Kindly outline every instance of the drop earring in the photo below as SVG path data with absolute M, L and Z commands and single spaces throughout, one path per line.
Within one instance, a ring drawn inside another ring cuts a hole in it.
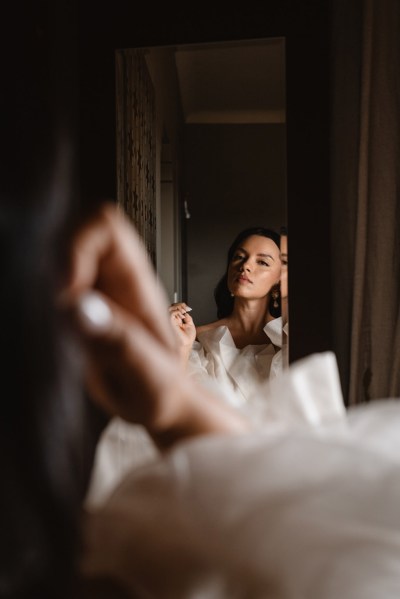
M 279 306 L 278 300 L 279 296 L 279 291 L 278 289 L 274 289 L 271 293 L 271 296 L 273 300 L 273 306 L 274 308 L 278 308 Z

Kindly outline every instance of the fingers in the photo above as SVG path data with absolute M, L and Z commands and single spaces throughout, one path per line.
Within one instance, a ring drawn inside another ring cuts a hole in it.
M 174 326 L 179 326 L 180 328 L 184 328 L 184 325 L 194 326 L 193 318 L 188 314 L 192 309 L 187 304 L 183 302 L 175 303 L 169 306 L 170 320 Z
M 183 312 L 179 310 L 175 310 L 177 311 L 172 311 L 170 312 L 170 316 L 171 322 L 175 325 L 183 326 L 184 325 L 194 325 L 194 322 L 191 316 L 187 312 Z
M 186 363 L 189 356 L 187 352 L 191 349 L 196 336 L 196 328 L 190 314 L 176 310 L 170 313 L 170 320 L 178 342 L 180 349 L 186 348 L 184 358 L 184 363 Z
M 95 401 L 110 415 L 117 414 L 128 421 L 140 423 L 149 428 L 159 428 L 161 423 L 175 418 L 172 414 L 179 413 L 181 369 L 174 355 L 159 343 L 141 322 L 111 300 L 98 292 L 86 292 L 77 299 L 73 312 L 74 319 L 80 335 L 86 347 L 88 360 L 87 367 L 87 383 L 89 392 Z
M 141 319 L 157 338 L 172 349 L 175 342 L 168 319 L 165 315 L 166 297 L 163 290 L 157 282 L 149 258 L 137 233 L 120 211 L 112 204 L 105 204 L 96 214 L 81 227 L 72 242 L 70 276 L 66 291 L 70 301 L 73 301 L 85 291 L 95 288 L 99 290 L 130 313 Z
M 169 312 L 172 314 L 178 313 L 183 317 L 189 312 L 193 309 L 186 304 L 187 303 L 181 302 L 177 302 L 179 303 L 174 303 L 169 306 Z

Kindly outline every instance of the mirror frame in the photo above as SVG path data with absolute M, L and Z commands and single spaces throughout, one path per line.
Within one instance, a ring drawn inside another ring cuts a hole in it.
M 311 353 L 333 349 L 331 302 L 329 151 L 329 66 L 331 17 L 328 1 L 312 0 L 306 4 L 288 0 L 277 3 L 267 0 L 263 4 L 262 13 L 233 7 L 227 12 L 214 2 L 210 20 L 206 5 L 193 7 L 185 13 L 174 11 L 171 5 L 156 8 L 150 2 L 141 6 L 139 15 L 135 5 L 117 0 L 111 6 L 101 8 L 90 1 L 80 4 L 78 9 L 79 35 L 80 186 L 86 202 L 93 196 L 116 198 L 115 115 L 115 50 L 120 48 L 209 42 L 271 37 L 286 37 L 287 140 L 287 204 L 290 253 L 289 298 L 290 341 L 289 362 L 294 361 Z

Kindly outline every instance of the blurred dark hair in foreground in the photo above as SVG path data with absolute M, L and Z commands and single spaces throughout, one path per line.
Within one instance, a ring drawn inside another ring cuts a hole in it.
M 0 157 L 0 223 L 2 287 L 0 297 L 2 320 L 1 349 L 1 378 L 2 414 L 0 420 L 0 465 L 3 478 L 0 511 L 0 597 L 5 598 L 61 598 L 71 596 L 73 565 L 77 547 L 76 522 L 87 480 L 88 465 L 92 457 L 93 445 L 86 433 L 90 407 L 81 391 L 79 357 L 67 326 L 56 310 L 55 298 L 66 272 L 66 240 L 80 210 L 76 168 L 77 132 L 76 34 L 73 2 L 39 2 L 9 3 L 3 16 Z

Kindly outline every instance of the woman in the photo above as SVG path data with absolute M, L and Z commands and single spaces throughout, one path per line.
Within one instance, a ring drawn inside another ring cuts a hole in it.
M 219 320 L 196 329 L 184 303 L 175 304 L 170 309 L 172 322 L 178 334 L 179 349 L 182 365 L 191 378 L 209 387 L 224 401 L 245 412 L 247 417 L 253 420 L 259 419 L 265 402 L 260 400 L 258 386 L 281 371 L 281 345 L 280 290 L 281 261 L 279 245 L 280 237 L 276 232 L 259 226 L 242 230 L 229 248 L 226 272 L 218 284 L 215 291 Z M 106 429 L 97 448 L 95 465 L 87 498 L 87 506 L 92 509 L 103 502 L 111 491 L 129 470 L 154 460 L 159 452 L 143 426 L 135 426 L 119 418 L 114 418 Z
M 113 206 L 101 207 L 79 228 L 71 163 L 75 155 L 68 142 L 74 124 L 66 120 L 71 102 L 61 60 L 71 38 L 67 15 L 51 11 L 43 16 L 43 3 L 29 3 L 29 19 L 23 20 L 20 3 L 8 7 L 16 13 L 9 46 L 14 50 L 4 58 L 2 104 L 0 211 L 2 293 L 0 297 L 2 320 L 0 454 L 2 481 L 0 520 L 0 596 L 5 599 L 48 599 L 140 597 L 208 598 L 265 597 L 276 587 L 275 597 L 354 598 L 400 597 L 399 444 L 400 411 L 397 402 L 384 411 L 377 407 L 369 431 L 358 418 L 358 435 L 338 435 L 302 430 L 279 436 L 247 434 L 248 424 L 234 411 L 186 377 L 180 366 L 164 300 L 137 235 Z M 153 468 L 137 471 L 103 511 L 82 518 L 82 500 L 91 466 L 93 445 L 88 438 L 95 412 L 101 423 L 114 414 L 145 426 L 159 448 L 169 451 Z M 316 382 L 317 399 L 326 416 L 328 373 L 313 361 L 311 378 L 302 368 L 297 413 L 310 402 L 310 382 Z M 274 394 L 276 408 L 287 405 L 282 388 Z M 49 29 L 55 17 L 65 36 Z M 287 385 L 287 400 L 293 401 L 293 385 Z M 51 84 L 52 74 L 60 79 L 61 88 Z M 69 278 L 64 257 L 71 254 Z M 208 594 L 195 592 L 200 585 L 209 589 Z
M 218 320 L 196 328 L 185 303 L 177 303 L 170 306 L 171 319 L 179 338 L 181 359 L 191 375 L 204 381 L 210 378 L 219 384 L 233 403 L 243 406 L 257 385 L 281 371 L 281 327 L 280 282 L 281 272 L 280 237 L 275 231 L 260 227 L 252 227 L 240 232 L 229 249 L 226 272 L 219 282 L 215 290 Z
M 142 422 L 160 448 L 169 450 L 147 467 L 130 471 L 105 505 L 82 519 L 83 548 L 75 597 L 82 599 L 193 598 L 222 599 L 314 597 L 319 599 L 399 598 L 400 524 L 398 505 L 400 498 L 399 402 L 379 402 L 346 418 L 334 356 L 329 351 L 293 365 L 283 376 L 258 389 L 272 409 L 265 430 L 253 430 L 235 411 L 203 390 L 182 372 L 167 319 L 164 300 L 135 233 L 112 207 L 104 207 L 74 236 L 72 266 L 68 292 L 79 335 L 89 365 L 87 384 L 94 400 L 111 415 L 117 413 L 129 421 Z M 159 323 L 154 321 L 153 313 L 161 314 Z
M 1 181 L 1 221 L 5 252 L 1 254 L 6 293 L 1 294 L 3 359 L 0 457 L 3 474 L 0 517 L 0 596 L 9 599 L 128 599 L 147 598 L 204 599 L 312 597 L 316 599 L 400 597 L 400 521 L 398 515 L 400 496 L 399 402 L 377 406 L 366 423 L 363 417 L 345 422 L 335 399 L 341 388 L 329 356 L 322 356 L 289 371 L 289 378 L 280 377 L 269 402 L 284 419 L 284 427 L 268 426 L 265 431 L 255 431 L 232 409 L 199 386 L 182 371 L 167 314 L 166 304 L 136 233 L 114 207 L 104 205 L 76 230 L 71 242 L 62 246 L 71 254 L 69 275 L 60 295 L 60 272 L 66 273 L 60 252 L 54 258 L 50 251 L 60 236 L 65 240 L 65 219 L 51 219 L 64 191 L 67 205 L 71 200 L 59 176 L 54 194 L 54 180 L 44 175 L 34 180 L 20 177 L 11 187 L 9 178 Z M 104 507 L 91 514 L 82 513 L 82 495 L 91 465 L 84 447 L 93 420 L 87 412 L 83 387 L 100 412 L 143 424 L 164 455 L 150 466 L 130 473 Z M 47 156 L 48 163 L 59 174 L 59 161 L 53 153 Z M 306 427 L 306 423 L 328 425 L 333 420 L 333 428 Z M 26 211 L 18 210 L 15 197 L 22 197 Z M 288 431 L 285 408 L 294 419 Z

